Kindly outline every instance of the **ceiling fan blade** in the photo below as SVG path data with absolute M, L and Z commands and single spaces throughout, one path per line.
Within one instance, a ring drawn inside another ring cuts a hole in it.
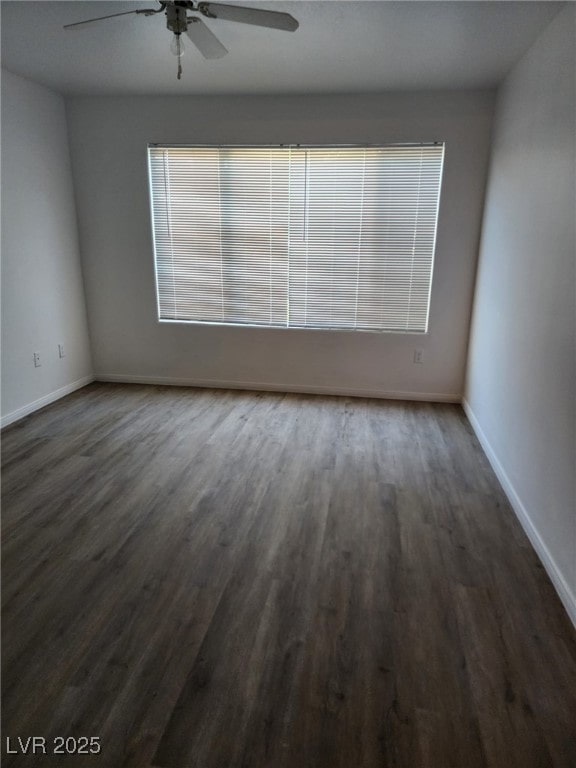
M 228 52 L 226 48 L 203 22 L 199 17 L 189 17 L 187 20 L 188 23 L 186 33 L 190 39 L 198 49 L 204 58 L 209 59 L 216 59 L 225 56 Z
M 207 17 L 221 19 L 287 31 L 295 31 L 299 25 L 298 21 L 289 14 L 286 13 L 218 3 L 206 2 L 200 2 L 198 6 L 198 10 Z
M 140 9 L 128 11 L 102 16 L 70 24 L 64 25 L 63 29 L 69 29 L 107 19 L 132 14 L 139 14 L 150 15 L 155 14 L 163 10 L 163 7 L 159 9 Z

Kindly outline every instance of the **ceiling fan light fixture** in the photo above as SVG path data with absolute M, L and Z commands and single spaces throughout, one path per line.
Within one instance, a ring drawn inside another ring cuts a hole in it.
M 180 33 L 174 33 L 170 45 L 170 50 L 173 55 L 180 58 L 184 55 L 185 49 L 184 42 Z

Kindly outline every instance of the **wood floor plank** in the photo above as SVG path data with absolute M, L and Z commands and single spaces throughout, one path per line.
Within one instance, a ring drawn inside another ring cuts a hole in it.
M 2 444 L 3 562 L 3 735 L 8 736 L 100 736 L 103 754 L 70 756 L 8 754 L 3 742 L 3 764 L 10 768 L 54 766 L 125 768 L 574 768 L 576 761 L 576 636 L 553 588 L 512 512 L 459 406 L 132 385 L 93 384 L 5 429 Z

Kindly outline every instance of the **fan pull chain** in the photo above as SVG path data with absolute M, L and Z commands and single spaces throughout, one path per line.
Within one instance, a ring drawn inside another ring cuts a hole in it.
M 181 57 L 179 54 L 178 58 L 178 62 L 177 79 L 180 80 L 182 76 L 182 68 L 181 61 Z

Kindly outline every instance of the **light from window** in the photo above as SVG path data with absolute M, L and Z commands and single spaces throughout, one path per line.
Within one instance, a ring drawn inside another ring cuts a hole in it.
M 427 331 L 444 144 L 367 147 L 191 147 L 149 146 L 149 166 L 159 320 L 304 328 L 423 332 Z

